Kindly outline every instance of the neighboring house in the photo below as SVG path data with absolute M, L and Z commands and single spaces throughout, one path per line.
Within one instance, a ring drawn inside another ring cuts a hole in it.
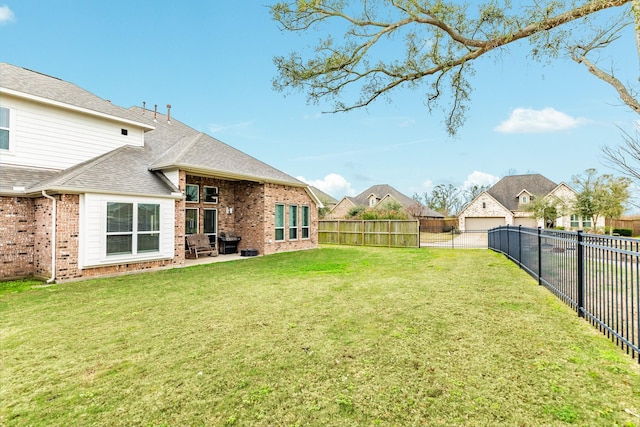
M 327 218 L 334 219 L 343 219 L 349 217 L 349 212 L 354 208 L 374 208 L 378 206 L 382 206 L 390 202 L 395 202 L 400 203 L 406 212 L 411 216 L 417 219 L 420 218 L 437 219 L 444 218 L 443 215 L 423 205 L 411 198 L 401 193 L 389 185 L 385 184 L 381 184 L 372 186 L 356 196 L 346 196 L 335 205 L 327 214 Z
M 0 279 L 33 276 L 59 281 L 159 268 L 183 266 L 185 261 L 185 234 L 204 233 L 213 241 L 223 232 L 233 232 L 241 237 L 240 248 L 258 250 L 259 255 L 317 247 L 317 216 L 319 201 L 304 183 L 172 118 L 169 110 L 166 115 L 143 108 L 124 109 L 60 79 L 0 62 Z
M 464 208 L 458 216 L 460 230 L 487 230 L 494 227 L 508 225 L 530 227 L 564 227 L 565 229 L 592 228 L 591 220 L 580 218 L 568 212 L 557 218 L 553 224 L 544 224 L 544 218 L 536 219 L 533 213 L 527 210 L 527 206 L 532 200 L 542 197 L 553 197 L 559 199 L 567 206 L 571 206 L 577 194 L 571 187 L 564 183 L 558 185 L 540 174 L 528 174 L 526 175 L 515 175 L 504 177 L 493 186 L 479 195 Z M 604 227 L 604 218 L 600 218 L 594 227 Z
M 328 212 L 339 202 L 335 198 L 314 186 L 310 186 L 310 189 L 320 201 L 323 205 L 319 212 Z

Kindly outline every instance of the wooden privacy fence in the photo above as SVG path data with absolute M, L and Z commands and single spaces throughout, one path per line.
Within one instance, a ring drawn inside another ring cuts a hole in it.
M 367 246 L 406 247 L 420 247 L 419 221 L 415 220 L 320 220 L 318 227 L 318 243 Z

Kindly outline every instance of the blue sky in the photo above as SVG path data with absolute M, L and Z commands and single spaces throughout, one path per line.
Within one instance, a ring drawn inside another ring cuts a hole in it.
M 157 104 L 162 113 L 170 103 L 172 117 L 320 188 L 337 198 L 358 193 L 375 184 L 388 184 L 409 196 L 429 191 L 437 184 L 491 184 L 508 173 L 540 173 L 557 183 L 571 181 L 571 177 L 593 167 L 600 173 L 613 173 L 602 162 L 601 146 L 618 146 L 621 141 L 619 126 L 631 132 L 639 117 L 622 104 L 613 89 L 589 74 L 584 67 L 567 60 L 544 63 L 529 61 L 522 46 L 477 61 L 472 100 L 466 124 L 455 139 L 447 137 L 441 112 L 430 114 L 425 105 L 424 90 L 400 90 L 364 110 L 325 115 L 328 105 L 307 105 L 305 94 L 274 92 L 271 83 L 276 74 L 273 57 L 311 46 L 320 37 L 320 33 L 298 34 L 281 32 L 268 13 L 268 1 L 239 0 L 235 1 L 191 0 L 186 2 L 67 0 L 53 2 L 38 0 L 0 0 L 0 60 L 67 80 L 122 107 Z M 607 69 L 614 65 L 617 76 L 637 82 L 638 64 L 631 28 L 599 62 Z

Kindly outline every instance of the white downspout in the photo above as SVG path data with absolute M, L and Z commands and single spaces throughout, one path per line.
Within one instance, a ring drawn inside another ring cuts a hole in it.
M 42 195 L 48 199 L 52 200 L 52 232 L 51 245 L 52 249 L 51 260 L 51 276 L 46 283 L 49 284 L 55 281 L 56 275 L 56 238 L 57 206 L 57 200 L 53 197 L 47 194 L 46 195 L 46 190 L 42 190 Z

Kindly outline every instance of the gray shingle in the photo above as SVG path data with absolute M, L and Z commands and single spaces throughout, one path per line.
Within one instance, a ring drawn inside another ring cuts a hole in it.
M 130 121 L 136 121 L 136 117 L 129 110 L 115 105 L 69 82 L 31 70 L 5 63 L 0 63 L 0 87 L 30 95 L 78 107 Z
M 519 203 L 518 196 L 522 191 L 526 191 L 536 197 L 542 197 L 548 194 L 558 185 L 540 174 L 528 174 L 524 175 L 517 175 L 507 176 L 503 178 L 490 188 L 487 192 L 510 211 L 519 211 Z
M 410 198 L 389 185 L 385 184 L 381 184 L 370 187 L 355 197 L 347 197 L 357 206 L 369 206 L 369 196 L 373 194 L 377 198 L 381 200 L 386 196 L 390 195 L 405 207 L 411 206 L 415 203 L 414 199 Z M 423 206 L 421 216 L 425 217 L 444 218 L 444 216 L 426 206 Z
M 15 186 L 24 186 L 30 194 L 49 189 L 74 192 L 105 192 L 169 196 L 177 190 L 159 171 L 174 168 L 227 178 L 263 182 L 271 182 L 306 188 L 304 183 L 206 134 L 200 132 L 172 118 L 169 124 L 167 116 L 140 108 L 123 109 L 108 102 L 75 85 L 53 77 L 0 62 L 0 85 L 5 88 L 132 121 L 147 129 L 144 147 L 124 146 L 63 171 L 34 172 L 20 167 L 17 172 L 2 166 L 0 190 L 9 191 Z

